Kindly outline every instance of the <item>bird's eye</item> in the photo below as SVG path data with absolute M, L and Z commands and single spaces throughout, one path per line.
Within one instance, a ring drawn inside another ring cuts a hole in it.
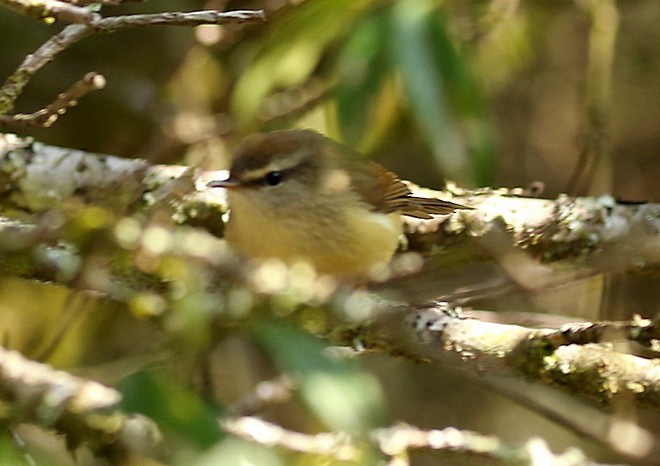
M 265 177 L 265 180 L 268 185 L 273 186 L 280 184 L 283 178 L 282 175 L 283 174 L 279 171 L 272 171 L 268 173 L 267 173 Z

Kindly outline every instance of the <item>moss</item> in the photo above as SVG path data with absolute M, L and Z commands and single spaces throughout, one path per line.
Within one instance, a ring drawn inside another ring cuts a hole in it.
M 585 396 L 603 406 L 609 405 L 612 399 L 619 391 L 616 377 L 611 377 L 607 375 L 608 364 L 601 354 L 590 356 L 588 352 L 581 351 L 575 353 L 575 359 L 569 351 L 559 355 L 559 350 L 549 339 L 540 338 L 531 340 L 522 346 L 516 355 L 515 367 L 533 380 L 541 380 L 558 388 L 564 388 L 571 393 Z M 560 348 L 565 349 L 573 347 L 583 349 L 583 346 L 569 345 Z

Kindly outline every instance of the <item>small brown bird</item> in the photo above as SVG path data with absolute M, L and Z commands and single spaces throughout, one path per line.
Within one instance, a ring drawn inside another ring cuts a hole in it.
M 429 220 L 434 215 L 448 214 L 458 209 L 471 209 L 461 205 L 437 199 L 415 197 L 404 183 L 394 174 L 375 162 L 365 161 L 358 153 L 311 130 L 287 130 L 251 135 L 242 143 L 230 168 L 229 179 L 209 182 L 208 187 L 222 187 L 227 189 L 230 215 L 226 230 L 226 240 L 241 253 L 253 258 L 277 258 L 289 264 L 299 261 L 308 261 L 319 272 L 345 277 L 364 277 L 375 267 L 388 263 L 397 248 L 402 231 L 401 214 Z

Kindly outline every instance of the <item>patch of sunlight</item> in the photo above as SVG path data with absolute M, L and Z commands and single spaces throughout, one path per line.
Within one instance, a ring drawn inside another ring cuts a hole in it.
M 247 466 L 284 466 L 282 459 L 277 456 L 274 451 L 260 445 L 232 437 L 228 437 L 215 445 L 210 449 L 194 461 L 195 466 L 214 466 L 226 464 L 226 465 Z

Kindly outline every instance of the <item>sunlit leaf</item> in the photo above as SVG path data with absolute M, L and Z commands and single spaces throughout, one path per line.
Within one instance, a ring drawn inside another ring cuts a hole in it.
M 356 19 L 373 1 L 367 0 L 308 0 L 290 11 L 287 17 L 276 22 L 263 42 L 263 46 L 252 63 L 239 80 L 232 99 L 232 111 L 241 124 L 249 124 L 255 117 L 264 98 L 274 90 L 302 83 L 314 70 L 327 47 L 348 32 Z
M 324 351 L 328 348 L 322 341 L 285 322 L 272 320 L 259 325 L 255 330 L 256 337 L 270 352 L 279 366 L 287 373 L 292 375 L 300 388 L 302 397 L 311 410 L 332 430 L 362 431 L 383 422 L 384 410 L 381 389 L 376 379 L 361 370 L 355 361 L 330 358 Z
M 483 81 L 488 90 L 492 93 L 505 86 L 510 86 L 518 71 L 531 64 L 535 57 L 533 46 L 535 32 L 547 26 L 548 17 L 544 16 L 539 17 L 529 14 L 525 8 L 517 8 L 513 14 L 500 16 L 492 20 L 483 38 L 476 44 L 475 59 Z M 535 25 L 534 21 L 539 21 Z
M 229 465 L 252 466 L 285 466 L 286 464 L 278 455 L 277 450 L 261 445 L 255 442 L 250 442 L 230 436 L 224 439 L 211 448 L 206 451 L 194 460 L 194 466 L 216 466 Z M 192 464 L 187 461 L 186 465 Z

